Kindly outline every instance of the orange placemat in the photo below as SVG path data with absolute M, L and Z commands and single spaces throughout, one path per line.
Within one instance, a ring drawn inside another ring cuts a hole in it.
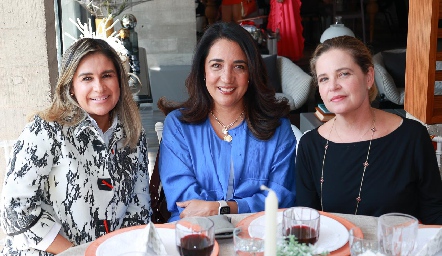
M 85 252 L 85 256 L 96 256 L 96 251 L 99 246 L 105 241 L 110 238 L 116 235 L 134 230 L 141 229 L 146 227 L 146 225 L 140 225 L 138 226 L 134 226 L 120 229 L 107 234 L 99 238 L 93 242 L 89 245 Z M 174 224 L 155 224 L 155 228 L 166 228 L 175 229 L 175 228 Z M 216 240 L 214 242 L 214 247 L 211 256 L 218 256 L 219 252 L 219 246 Z
M 360 228 L 355 225 L 349 221 L 341 217 L 325 212 L 319 211 L 321 215 L 323 215 L 333 219 L 339 222 L 348 230 L 354 228 L 355 233 L 354 234 L 359 237 L 363 238 L 363 234 Z M 248 227 L 253 220 L 259 217 L 264 215 L 266 213 L 263 211 L 249 216 L 240 221 L 237 225 L 237 227 L 248 228 Z M 350 255 L 350 250 L 348 242 L 345 245 L 329 254 L 331 256 L 346 256 Z M 284 209 L 279 209 L 280 212 L 286 210 Z

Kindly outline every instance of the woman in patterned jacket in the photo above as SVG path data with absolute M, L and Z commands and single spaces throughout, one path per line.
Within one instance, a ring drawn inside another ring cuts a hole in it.
M 84 38 L 79 40 L 70 47 L 63 56 L 62 69 L 57 85 L 52 105 L 47 109 L 38 113 L 26 127 L 15 144 L 8 166 L 2 194 L 3 205 L 1 216 L 2 227 L 8 235 L 3 254 L 8 255 L 51 255 L 59 253 L 72 246 L 92 241 L 104 234 L 123 227 L 149 223 L 151 211 L 148 187 L 149 180 L 146 137 L 142 127 L 137 107 L 132 98 L 128 85 L 127 76 L 117 53 L 107 42 L 99 39 Z

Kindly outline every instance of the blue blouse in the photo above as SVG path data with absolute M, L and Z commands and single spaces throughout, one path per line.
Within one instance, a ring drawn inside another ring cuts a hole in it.
M 159 167 L 160 175 L 167 200 L 168 209 L 171 213 L 170 222 L 179 219 L 179 214 L 184 208 L 177 207 L 175 203 L 195 199 L 210 201 L 229 200 L 226 197 L 230 172 L 231 161 L 233 161 L 234 175 L 233 200 L 237 202 L 239 213 L 259 212 L 264 210 L 267 192 L 260 190 L 260 185 L 265 185 L 275 191 L 278 197 L 280 208 L 284 208 L 294 206 L 295 198 L 295 167 L 296 139 L 292 131 L 290 122 L 287 118 L 283 118 L 273 137 L 265 141 L 257 139 L 248 128 L 245 121 L 228 132 L 234 138 L 230 143 L 224 141 L 217 136 L 208 119 L 200 124 L 188 124 L 180 121 L 181 113 L 178 109 L 168 114 L 165 120 L 162 140 L 160 148 Z

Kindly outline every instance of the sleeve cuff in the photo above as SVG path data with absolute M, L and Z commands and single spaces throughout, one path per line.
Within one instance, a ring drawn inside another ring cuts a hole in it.
M 45 237 L 37 244 L 30 244 L 30 247 L 32 247 L 39 250 L 46 251 L 46 250 L 52 243 L 55 239 L 57 235 L 58 235 L 61 228 L 61 225 L 58 223 L 54 223 L 53 227 L 51 229 Z
M 228 200 L 231 201 L 235 201 L 237 204 L 238 210 L 238 214 L 243 213 L 250 213 L 251 211 L 249 206 L 246 200 L 242 199 L 234 199 L 232 200 Z

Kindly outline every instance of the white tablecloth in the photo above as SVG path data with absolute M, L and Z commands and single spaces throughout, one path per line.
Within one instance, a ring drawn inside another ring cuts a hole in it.
M 377 218 L 368 216 L 359 216 L 344 214 L 335 214 L 348 220 L 357 226 L 360 227 L 365 237 L 370 238 L 376 238 L 377 222 Z M 220 249 L 219 256 L 230 256 L 234 255 L 233 246 L 233 239 L 217 239 Z M 74 247 L 73 247 L 62 253 L 57 255 L 62 256 L 83 256 L 89 244 L 89 243 Z M 252 214 L 230 214 L 229 217 L 231 217 L 231 221 L 235 226 L 243 219 Z
M 358 215 L 342 214 L 334 213 L 338 216 L 344 218 L 357 226 L 361 229 L 363 233 L 365 238 L 372 239 L 376 239 L 377 227 L 377 217 L 366 216 Z M 219 252 L 219 256 L 230 256 L 234 255 L 233 245 L 233 241 L 230 237 L 230 239 L 217 239 L 220 248 Z M 74 247 L 73 247 L 62 253 L 57 255 L 62 256 L 83 256 L 89 244 L 89 243 Z M 243 219 L 252 214 L 230 214 L 227 216 L 231 217 L 231 221 L 235 226 Z M 442 251 L 441 253 L 436 255 L 442 254 Z

